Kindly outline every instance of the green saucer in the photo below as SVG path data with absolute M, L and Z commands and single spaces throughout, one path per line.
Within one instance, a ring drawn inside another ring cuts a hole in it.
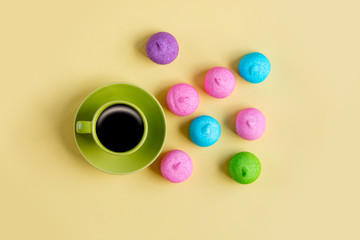
M 99 88 L 92 92 L 83 102 L 79 108 L 75 118 L 74 127 L 75 140 L 80 151 L 86 160 L 95 167 L 105 172 L 113 174 L 127 174 L 136 172 L 150 165 L 158 156 L 162 150 L 165 143 L 166 135 L 166 120 L 164 112 L 160 104 L 155 97 L 143 89 L 135 85 L 127 83 L 114 83 Z M 114 155 L 103 150 L 95 143 L 91 134 L 78 134 L 75 130 L 76 121 L 91 121 L 98 108 L 111 101 L 125 101 L 130 102 L 137 106 L 145 115 L 148 125 L 148 134 L 142 146 L 136 151 L 127 155 Z

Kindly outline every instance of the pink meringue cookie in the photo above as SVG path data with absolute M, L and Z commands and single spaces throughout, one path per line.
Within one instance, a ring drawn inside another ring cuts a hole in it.
M 192 114 L 197 108 L 199 104 L 199 95 L 195 88 L 188 84 L 182 83 L 181 84 L 177 84 L 172 87 L 167 94 L 166 100 L 167 104 L 168 107 L 170 111 L 179 116 L 186 116 Z
M 208 94 L 216 98 L 225 98 L 229 96 L 234 90 L 235 89 L 236 81 L 234 74 L 228 69 L 223 67 L 214 67 L 207 72 L 204 83 L 205 89 Z
M 179 183 L 184 181 L 188 179 L 191 175 L 193 170 L 193 163 L 190 157 L 184 152 L 180 150 L 174 150 L 165 154 L 161 162 L 161 171 L 164 178 L 171 182 L 175 183 Z
M 239 136 L 247 140 L 255 140 L 261 137 L 263 134 L 266 128 L 266 121 L 265 117 L 261 111 L 255 108 L 248 108 L 239 112 L 236 119 L 236 131 Z

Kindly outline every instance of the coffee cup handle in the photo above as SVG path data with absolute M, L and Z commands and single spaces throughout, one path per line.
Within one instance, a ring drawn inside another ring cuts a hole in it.
M 91 121 L 78 121 L 76 124 L 76 132 L 80 134 L 91 134 L 92 132 L 92 125 Z

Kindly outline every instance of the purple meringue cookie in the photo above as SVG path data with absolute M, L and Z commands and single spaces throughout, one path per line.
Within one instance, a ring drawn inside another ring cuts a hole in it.
M 178 55 L 179 50 L 179 46 L 174 36 L 169 33 L 165 32 L 158 32 L 150 37 L 146 45 L 146 51 L 149 58 L 155 63 L 163 65 L 168 64 L 174 61 Z

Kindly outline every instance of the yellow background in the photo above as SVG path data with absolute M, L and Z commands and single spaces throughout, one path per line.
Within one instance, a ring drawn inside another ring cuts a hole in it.
M 359 5 L 357 0 L 331 1 L 246 0 L 201 1 L 73 0 L 51 1 L 45 0 L 19 1 L 13 0 L 0 3 L 0 79 L 1 126 L 0 149 L 0 239 L 7 239 L 204 239 L 359 239 L 360 166 L 359 147 L 360 58 Z M 168 125 L 168 136 L 164 151 L 179 149 L 186 151 L 194 160 L 194 172 L 189 180 L 181 184 L 171 184 L 162 177 L 159 170 L 159 159 L 147 169 L 128 176 L 117 176 L 104 173 L 94 168 L 83 159 L 76 147 L 72 134 L 73 118 L 80 103 L 92 90 L 102 85 L 119 81 L 127 81 L 140 85 L 155 95 L 164 107 L 164 99 L 169 86 L 182 82 L 194 85 L 200 93 L 201 100 L 198 110 L 191 116 L 177 117 L 165 109 Z M 177 38 L 181 51 L 175 62 L 166 66 L 156 65 L 147 58 L 144 51 L 146 40 L 156 31 L 169 31 Z M 262 162 L 262 174 L 254 184 L 243 186 L 232 180 L 227 171 L 227 165 L 231 156 L 240 151 L 252 151 Z M 247 142 L 234 133 L 234 122 L 237 111 L 247 107 L 260 108 L 267 118 L 268 127 L 263 137 L 257 141 Z M 237 85 L 234 93 L 226 99 L 218 100 L 207 95 L 202 88 L 204 73 L 213 66 L 229 67 L 236 74 Z M 216 144 L 208 148 L 200 148 L 190 142 L 187 132 L 191 119 L 203 114 L 208 114 L 218 119 L 222 127 L 222 136 Z M 254 85 L 246 82 L 238 74 L 237 65 L 241 56 L 257 50 L 268 56 L 273 66 L 270 75 L 262 84 Z

